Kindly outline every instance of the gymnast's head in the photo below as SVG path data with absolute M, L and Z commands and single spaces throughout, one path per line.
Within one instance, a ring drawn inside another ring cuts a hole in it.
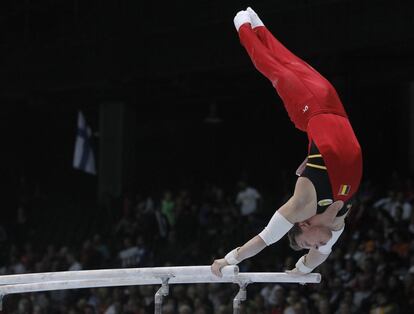
M 291 248 L 298 251 L 304 249 L 317 248 L 324 245 L 329 241 L 332 236 L 332 233 L 329 227 L 318 225 L 314 225 L 308 220 L 299 223 L 295 223 L 288 233 L 288 236 Z

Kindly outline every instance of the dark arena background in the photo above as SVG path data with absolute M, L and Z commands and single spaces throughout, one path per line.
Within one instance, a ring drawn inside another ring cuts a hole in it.
M 1 218 L 0 223 L 0 275 L 87 269 L 201 265 L 208 265 L 260 232 L 273 214 L 292 194 L 296 178 L 295 170 L 307 155 L 308 136 L 295 128 L 272 84 L 255 69 L 240 42 L 233 24 L 234 15 L 251 4 L 267 26 L 283 44 L 325 76 L 336 88 L 362 147 L 364 168 L 363 180 L 345 229 L 328 260 L 315 270 L 323 275 L 321 284 L 255 284 L 250 286 L 240 313 L 258 314 L 369 313 L 414 313 L 414 80 L 414 5 L 413 1 L 350 0 L 205 1 L 25 0 L 3 2 L 0 6 L 0 103 L 0 131 L 3 148 L 0 157 Z M 16 294 L 4 297 L 3 313 L 68 313 L 143 314 L 154 313 L 154 295 L 158 286 L 130 286 Z M 232 301 L 238 287 L 227 284 L 172 285 L 161 311 L 165 314 L 232 314 Z M 288 240 L 284 239 L 239 265 L 241 271 L 283 272 L 292 268 L 303 253 L 290 250 Z M 91 129 L 87 158 L 95 157 L 96 175 L 73 168 L 79 111 Z M 245 216 L 238 196 L 248 185 L 261 194 L 253 212 Z

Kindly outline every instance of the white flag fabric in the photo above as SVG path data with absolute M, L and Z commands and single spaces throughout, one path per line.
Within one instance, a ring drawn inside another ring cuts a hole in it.
M 91 143 L 91 139 L 92 133 L 90 128 L 87 124 L 83 113 L 79 110 L 78 116 L 77 133 L 73 161 L 73 167 L 87 173 L 95 175 L 96 173 L 95 161 Z

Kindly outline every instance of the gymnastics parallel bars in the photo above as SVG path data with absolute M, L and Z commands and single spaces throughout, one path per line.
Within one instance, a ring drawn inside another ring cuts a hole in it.
M 92 288 L 118 286 L 149 285 L 162 285 L 155 295 L 155 314 L 161 314 L 163 297 L 169 295 L 169 284 L 214 283 L 235 283 L 239 285 L 240 289 L 233 301 L 234 313 L 239 313 L 240 306 L 242 301 L 246 300 L 246 288 L 248 284 L 255 283 L 318 283 L 322 280 L 320 274 L 315 273 L 301 276 L 284 273 L 239 273 L 237 266 L 227 266 L 222 269 L 223 277 L 217 277 L 211 273 L 210 266 L 186 266 L 182 267 L 164 267 L 121 269 L 92 270 L 59 272 L 12 275 L 0 276 L 0 306 L 2 305 L 3 297 L 9 294 L 69 289 Z
M 35 273 L 31 273 L 19 275 L 6 275 L 0 276 L 0 285 L 4 285 L 26 283 L 35 283 L 41 281 L 52 281 L 77 280 L 111 278 L 146 277 L 144 278 L 153 277 L 157 278 L 163 276 L 174 277 L 179 276 L 212 275 L 210 266 L 179 266 L 175 267 L 158 267 L 136 268 L 109 269 L 91 270 L 69 271 Z M 225 266 L 222 271 L 225 276 L 237 275 L 239 271 L 238 266 Z

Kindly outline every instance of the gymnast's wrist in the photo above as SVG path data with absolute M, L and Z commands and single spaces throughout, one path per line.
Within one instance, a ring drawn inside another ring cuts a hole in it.
M 238 259 L 238 250 L 241 248 L 239 247 L 238 247 L 229 252 L 224 258 L 229 265 L 236 265 L 242 261 Z
M 312 272 L 313 270 L 313 268 L 308 267 L 305 263 L 306 259 L 306 255 L 303 255 L 298 261 L 295 266 L 301 273 L 307 274 Z

